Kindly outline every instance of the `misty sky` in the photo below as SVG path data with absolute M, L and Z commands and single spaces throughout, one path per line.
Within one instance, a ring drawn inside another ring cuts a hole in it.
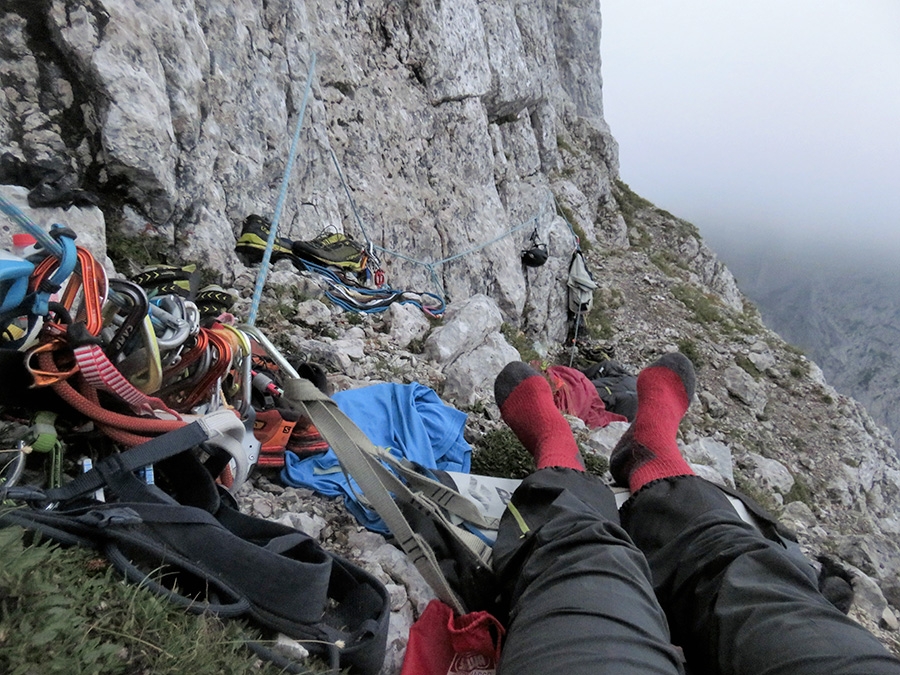
M 621 178 L 633 189 L 662 208 L 694 223 L 714 246 L 728 234 L 752 241 L 764 232 L 773 242 L 858 241 L 889 252 L 900 264 L 900 0 L 600 0 L 603 23 L 601 50 L 605 117 L 620 147 Z

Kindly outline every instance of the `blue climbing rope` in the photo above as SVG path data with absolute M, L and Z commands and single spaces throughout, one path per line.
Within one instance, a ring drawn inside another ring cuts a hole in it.
M 580 239 L 573 226 L 566 217 L 557 200 L 555 195 L 551 192 L 551 194 L 556 212 L 564 221 L 569 228 L 572 235 L 575 241 L 576 246 L 576 250 L 580 250 Z
M 255 323 L 273 249 L 277 234 L 278 224 L 286 197 L 291 173 L 311 87 L 316 61 L 316 54 L 312 53 L 308 75 L 297 123 L 283 177 L 280 193 L 272 221 L 266 247 L 259 270 L 253 295 L 247 323 L 252 327 Z
M 60 259 L 63 254 L 63 246 L 42 228 L 30 219 L 16 206 L 0 195 L 0 210 L 28 233 L 32 235 L 43 248 L 51 254 Z

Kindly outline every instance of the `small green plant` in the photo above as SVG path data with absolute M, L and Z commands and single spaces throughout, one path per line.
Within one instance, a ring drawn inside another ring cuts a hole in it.
M 321 337 L 324 337 L 332 339 L 340 339 L 340 334 L 336 328 L 330 325 L 324 325 L 319 328 L 318 333 Z
M 649 257 L 650 261 L 661 271 L 668 276 L 673 277 L 677 276 L 672 264 L 676 263 L 675 257 L 669 251 L 659 251 L 650 254 Z
M 677 217 L 662 209 L 657 209 L 658 212 L 674 221 L 678 229 L 679 237 L 684 238 L 691 237 L 699 241 L 701 238 L 699 230 L 693 223 Z
M 672 293 L 675 298 L 684 304 L 687 309 L 692 312 L 697 323 L 706 324 L 720 322 L 723 318 L 718 306 L 718 300 L 714 296 L 706 294 L 696 287 L 688 284 L 679 284 L 672 288 Z
M 487 410 L 487 406 L 485 402 L 480 399 L 476 399 L 467 409 L 468 413 L 483 416 L 485 415 Z
M 777 503 L 769 493 L 759 488 L 738 472 L 734 472 L 734 479 L 736 488 L 754 500 L 764 508 L 771 512 L 775 513 L 780 510 Z
M 424 353 L 425 345 L 425 338 L 413 338 L 407 346 L 407 351 L 413 354 L 420 354 Z
M 475 474 L 507 478 L 523 479 L 535 471 L 535 467 L 533 459 L 509 428 L 505 427 L 487 432 L 475 445 L 472 455 L 471 468 L 471 473 Z
M 576 155 L 578 154 L 574 148 L 560 135 L 557 135 L 556 141 L 558 149 L 562 150 L 569 153 L 569 154 Z
M 620 210 L 630 230 L 631 229 L 638 211 L 646 209 L 655 209 L 655 206 L 650 202 L 637 194 L 623 181 L 616 179 L 615 184 L 617 191 L 615 195 Z
M 559 212 L 569 224 L 579 240 L 579 244 L 584 252 L 589 252 L 592 247 L 590 242 L 587 238 L 583 228 L 576 217 L 572 209 L 564 204 L 557 202 Z
M 653 240 L 652 236 L 647 228 L 640 226 L 636 221 L 632 221 L 628 226 L 628 233 L 629 244 L 632 248 L 643 251 L 648 251 L 651 247 Z M 626 217 L 626 223 L 628 222 Z
M 682 338 L 676 343 L 680 352 L 691 361 L 695 368 L 699 368 L 704 362 L 696 343 L 694 340 L 687 338 Z
M 806 482 L 800 476 L 794 476 L 794 482 L 790 490 L 784 496 L 784 504 L 796 501 L 802 502 L 811 508 L 815 506 L 815 501 L 812 490 Z
M 486 433 L 475 445 L 472 455 L 471 474 L 517 479 L 523 479 L 535 471 L 534 460 L 509 428 L 504 427 Z M 586 471 L 598 476 L 604 476 L 608 468 L 608 462 L 605 457 L 582 453 Z
M 607 458 L 603 456 L 586 453 L 582 453 L 582 457 L 585 467 L 586 472 L 598 476 L 603 477 L 609 469 L 609 463 Z
M 519 352 L 520 358 L 523 362 L 529 363 L 533 361 L 540 361 L 541 357 L 534 348 L 532 343 L 523 332 L 512 325 L 505 322 L 501 326 L 501 332 L 509 344 Z
M 791 365 L 789 371 L 792 377 L 799 379 L 803 378 L 809 374 L 809 366 L 808 362 L 797 361 Z
M 615 333 L 613 318 L 613 311 L 624 305 L 625 301 L 624 296 L 618 288 L 600 286 L 593 291 L 593 300 L 591 308 L 586 317 L 586 324 L 595 337 L 602 339 L 610 339 Z
M 795 345 L 788 343 L 784 343 L 783 346 L 787 352 L 796 356 L 802 356 L 806 353 L 799 347 Z
M 136 272 L 145 267 L 168 262 L 172 251 L 172 244 L 159 236 L 133 236 L 126 234 L 113 225 L 107 228 L 107 254 L 119 270 Z
M 754 378 L 758 380 L 762 376 L 761 372 L 746 355 L 739 354 L 735 358 L 735 363 Z
M 764 329 L 758 318 L 751 313 L 745 311 L 739 314 L 730 313 L 729 318 L 724 321 L 724 326 L 730 333 L 740 333 L 746 335 L 757 335 Z

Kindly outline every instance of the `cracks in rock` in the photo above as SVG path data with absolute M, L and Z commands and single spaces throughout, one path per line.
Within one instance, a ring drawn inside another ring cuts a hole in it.
M 36 104 L 46 120 L 41 127 L 52 132 L 65 147 L 65 161 L 76 167 L 85 188 L 95 192 L 102 191 L 102 162 L 95 161 L 101 145 L 99 133 L 86 117 L 91 115 L 96 106 L 90 92 L 91 82 L 85 84 L 86 74 L 78 72 L 77 64 L 69 58 L 60 44 L 62 39 L 49 19 L 50 3 L 45 0 L 12 0 L 10 10 L 25 20 L 24 39 L 28 50 L 34 56 L 38 72 L 36 83 L 21 82 L 17 83 L 8 75 L 2 79 L 3 84 L 27 96 L 29 89 L 34 88 L 38 93 Z M 74 8 L 82 8 L 93 17 L 93 25 L 101 37 L 110 15 L 93 3 L 68 2 L 65 7 L 67 22 Z M 28 132 L 17 117 L 12 116 L 10 124 L 22 147 L 29 146 L 21 141 Z M 71 104 L 65 104 L 66 88 L 71 89 Z

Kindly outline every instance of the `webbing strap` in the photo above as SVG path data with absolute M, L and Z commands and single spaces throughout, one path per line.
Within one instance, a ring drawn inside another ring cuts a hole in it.
M 425 475 L 385 452 L 379 452 L 379 458 L 389 464 L 414 490 L 449 512 L 454 514 L 478 527 L 485 528 L 491 528 L 491 524 L 487 521 L 474 503 L 457 491 Z
M 126 402 L 138 413 L 145 414 L 158 410 L 166 413 L 179 420 L 182 416 L 168 407 L 161 399 L 149 396 L 129 382 L 109 359 L 98 344 L 89 343 L 76 346 L 73 351 L 81 372 L 87 382 L 95 388 L 113 393 Z
M 104 475 L 116 471 L 134 471 L 140 468 L 166 459 L 206 441 L 210 438 L 210 428 L 199 420 L 136 446 L 125 452 L 109 456 L 97 462 L 91 470 L 80 475 L 70 482 L 56 489 L 46 490 L 45 499 L 51 502 L 62 502 L 94 492 L 107 484 Z
M 342 465 L 356 481 L 373 507 L 383 519 L 401 547 L 441 600 L 448 604 L 461 614 L 465 613 L 465 609 L 442 572 L 432 549 L 422 537 L 414 531 L 389 492 L 373 463 L 377 463 L 375 447 L 360 429 L 340 410 L 332 399 L 318 390 L 310 381 L 303 379 L 290 379 L 285 383 L 284 396 L 285 401 L 302 409 L 333 449 Z
M 404 478 L 412 481 L 430 491 L 432 495 L 412 490 L 373 456 L 369 462 L 372 468 L 388 489 L 399 501 L 410 504 L 424 511 L 443 523 L 449 534 L 453 536 L 485 564 L 489 566 L 493 549 L 480 538 L 454 524 L 444 513 L 444 509 L 465 519 L 469 520 L 464 514 L 472 512 L 474 516 L 471 522 L 477 527 L 490 528 L 472 503 L 465 497 L 441 484 L 405 467 L 394 458 L 376 449 L 377 457 L 387 461 L 394 467 L 400 469 Z

